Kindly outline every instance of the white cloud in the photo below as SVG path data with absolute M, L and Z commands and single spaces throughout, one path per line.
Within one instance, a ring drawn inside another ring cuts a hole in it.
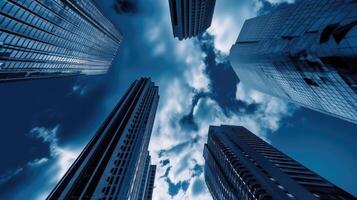
M 242 0 L 238 1 L 226 0 L 221 0 L 216 2 L 215 11 L 211 26 L 208 30 L 208 32 L 215 36 L 215 47 L 219 50 L 226 54 L 228 54 L 231 47 L 235 42 L 246 19 L 248 19 L 257 16 L 259 10 L 262 8 L 263 4 L 262 2 L 265 1 L 270 3 L 274 5 L 279 4 L 284 2 L 289 3 L 294 3 L 294 0 Z
M 231 47 L 235 42 L 242 27 L 245 20 L 256 16 L 258 11 L 262 5 L 260 1 L 256 0 L 242 0 L 238 1 L 226 0 L 221 0 L 216 2 L 216 6 L 214 16 L 211 27 L 208 30 L 208 32 L 215 36 L 215 47 L 224 53 L 228 54 Z
M 24 168 L 20 167 L 19 168 L 12 170 L 9 171 L 3 175 L 0 176 L 0 185 L 7 182 L 8 181 L 17 175 L 24 170 L 22 169 Z
M 193 112 L 194 118 L 198 126 L 197 131 L 182 128 L 179 122 L 181 118 L 190 112 L 192 100 L 197 91 L 209 92 L 210 80 L 204 72 L 206 67 L 203 62 L 205 55 L 193 39 L 181 41 L 172 40 L 175 46 L 174 50 L 176 61 L 180 61 L 184 63 L 183 77 L 179 74 L 171 80 L 163 79 L 159 83 L 161 91 L 161 96 L 159 108 L 157 114 L 150 146 L 152 161 L 158 165 L 153 199 L 157 200 L 178 199 L 212 199 L 206 187 L 202 192 L 194 195 L 192 191 L 194 183 L 199 180 L 204 181 L 204 177 L 203 173 L 196 177 L 192 177 L 192 168 L 197 164 L 204 166 L 203 147 L 207 138 L 208 129 L 210 125 L 218 125 L 225 124 L 242 125 L 261 137 L 266 138 L 267 133 L 278 129 L 282 118 L 289 115 L 293 110 L 288 104 L 277 99 L 245 88 L 241 83 L 237 89 L 237 99 L 250 104 L 255 103 L 260 105 L 257 111 L 253 114 L 240 115 L 232 113 L 228 117 L 217 103 L 213 100 L 209 98 L 201 98 L 198 103 Z M 235 41 L 239 33 L 245 19 L 255 16 L 262 5 L 260 1 L 256 0 L 244 0 L 239 2 L 228 0 L 220 0 L 216 5 L 216 9 L 212 25 L 208 32 L 215 36 L 214 44 L 217 49 L 227 54 L 230 48 Z M 189 186 L 187 191 L 180 189 L 176 195 L 172 197 L 169 194 L 169 185 L 163 176 L 169 167 L 171 167 L 168 177 L 175 185 L 181 181 L 189 181 Z M 159 44 L 161 32 L 153 27 L 150 36 L 150 41 Z M 170 163 L 164 167 L 160 166 L 160 160 L 170 159 Z M 181 149 L 173 148 L 185 144 Z M 162 154 L 162 150 L 173 149 L 175 150 L 163 152 Z
M 249 104 L 258 104 L 260 105 L 259 109 L 255 115 L 256 118 L 255 121 L 258 121 L 264 129 L 269 129 L 267 130 L 275 131 L 279 128 L 280 124 L 279 124 L 283 117 L 290 116 L 294 111 L 297 107 L 282 100 L 268 95 L 255 90 L 253 90 L 245 86 L 245 85 L 241 83 L 237 85 L 236 99 L 240 100 Z
M 168 177 L 174 183 L 190 179 L 190 185 L 185 193 L 182 189 L 173 199 L 212 199 L 206 188 L 200 193 L 193 196 L 192 191 L 193 183 L 199 180 L 204 181 L 203 174 L 192 178 L 192 169 L 196 164 L 204 165 L 204 160 L 202 154 L 207 135 L 209 125 L 232 124 L 243 125 L 255 133 L 264 137 L 267 130 L 276 130 L 282 117 L 288 114 L 290 110 L 275 99 L 269 99 L 259 94 L 238 89 L 237 97 L 241 100 L 250 103 L 258 103 L 263 105 L 256 116 L 243 116 L 233 115 L 227 117 L 217 103 L 209 98 L 201 99 L 194 111 L 194 116 L 198 125 L 198 131 L 186 130 L 181 128 L 179 120 L 190 111 L 192 99 L 194 95 L 192 88 L 198 91 L 208 91 L 210 82 L 204 72 L 206 66 L 202 62 L 204 55 L 194 39 L 179 41 L 172 37 L 167 0 L 158 5 L 164 7 L 162 17 L 157 21 L 146 22 L 147 30 L 146 38 L 152 48 L 153 56 L 159 56 L 163 54 L 172 53 L 173 63 L 182 63 L 182 73 L 168 78 L 163 76 L 158 82 L 161 92 L 161 98 L 150 146 L 153 163 L 159 164 L 162 159 L 170 159 L 170 165 L 163 167 L 158 166 L 153 199 L 160 200 L 172 199 L 168 193 L 168 183 L 161 177 L 165 172 L 168 166 L 173 166 Z M 258 0 L 243 0 L 238 2 L 230 0 L 218 0 L 214 18 L 209 32 L 215 36 L 215 47 L 227 54 L 230 48 L 235 41 L 246 18 L 254 17 L 261 5 Z M 38 127 L 31 130 L 31 134 L 49 144 L 50 148 L 51 158 L 54 162 L 45 174 L 51 179 L 50 187 L 55 185 L 74 161 L 81 150 L 58 145 L 57 133 L 60 126 L 56 126 L 52 128 Z M 195 139 L 198 141 L 191 143 L 178 153 L 166 155 L 159 159 L 158 152 Z M 85 94 L 86 88 L 76 84 L 72 89 L 72 93 Z M 32 166 L 44 164 L 47 158 L 31 161 Z M 49 189 L 40 193 L 38 199 L 43 199 L 48 195 Z
M 47 162 L 48 162 L 48 158 L 44 158 L 46 157 L 42 158 L 38 159 L 38 158 L 33 160 L 29 162 L 28 161 L 28 166 L 32 167 L 36 167 L 41 165 Z
M 240 100 L 251 102 L 259 103 L 260 107 L 254 115 L 231 115 L 231 117 L 227 117 L 217 103 L 213 100 L 209 98 L 201 99 L 195 109 L 194 116 L 199 127 L 197 131 L 188 131 L 180 128 L 178 124 L 172 124 L 185 114 L 181 109 L 174 109 L 176 112 L 170 112 L 166 109 L 159 110 L 157 118 L 157 125 L 154 130 L 154 134 L 151 141 L 151 149 L 153 156 L 153 161 L 158 164 L 160 160 L 169 159 L 171 164 L 162 167 L 158 166 L 154 199 L 169 199 L 171 198 L 167 191 L 169 188 L 164 178 L 160 178 L 165 172 L 168 166 L 172 167 L 168 177 L 172 182 L 177 183 L 180 181 L 190 180 L 190 184 L 189 188 L 185 193 L 182 189 L 173 199 L 210 199 L 205 192 L 197 196 L 193 197 L 191 190 L 192 185 L 196 179 L 203 179 L 203 174 L 198 177 L 191 178 L 192 173 L 189 169 L 194 167 L 195 164 L 204 165 L 204 160 L 202 155 L 203 147 L 207 137 L 208 129 L 210 125 L 218 125 L 225 124 L 242 125 L 263 138 L 265 138 L 268 131 L 274 131 L 278 129 L 282 118 L 291 114 L 292 110 L 289 105 L 277 99 L 261 94 L 261 97 L 255 93 L 244 88 L 245 98 Z M 175 146 L 197 138 L 197 142 L 187 145 L 180 151 L 168 153 L 159 158 L 158 153 L 163 149 L 169 149 Z M 170 98 L 170 105 L 175 105 L 176 108 L 180 107 L 180 99 Z M 192 94 L 188 94 L 181 91 L 182 96 L 192 96 Z M 237 90 L 243 90 L 241 86 Z
M 80 150 L 62 146 L 58 145 L 58 138 L 57 134 L 60 127 L 61 126 L 57 125 L 52 128 L 40 127 L 35 127 L 29 131 L 28 136 L 42 140 L 43 143 L 48 144 L 50 156 L 48 157 L 37 158 L 29 162 L 25 165 L 0 176 L 0 184 L 4 183 L 8 181 L 19 174 L 24 171 L 31 172 L 31 173 L 37 170 L 47 169 L 36 175 L 36 180 L 30 181 L 36 184 L 36 190 L 32 191 L 30 199 L 36 199 L 40 200 L 45 199 L 49 193 L 62 177 L 68 169 L 72 164 L 79 154 Z M 41 180 L 46 180 L 46 184 L 38 184 L 36 183 Z M 13 195 L 17 198 L 23 194 L 19 193 Z M 26 191 L 30 188 L 23 188 L 23 191 Z M 46 168 L 40 168 L 45 165 L 46 165 Z
M 75 84 L 72 88 L 72 90 L 70 94 L 76 94 L 80 96 L 84 96 L 87 92 L 88 89 L 87 86 L 84 86 L 76 84 L 76 86 Z
M 237 92 L 237 99 L 250 104 L 255 103 L 260 104 L 259 110 L 253 115 L 237 115 L 232 113 L 228 118 L 218 104 L 213 100 L 209 98 L 201 98 L 198 103 L 193 112 L 194 118 L 198 126 L 197 131 L 183 129 L 179 122 L 182 117 L 188 114 L 191 108 L 192 100 L 195 94 L 191 88 L 201 91 L 209 91 L 209 80 L 207 76 L 204 72 L 206 66 L 201 63 L 204 56 L 200 55 L 192 58 L 191 62 L 201 65 L 188 65 L 184 73 L 184 77 L 175 78 L 169 82 L 164 82 L 166 90 L 161 90 L 161 98 L 151 141 L 150 147 L 153 163 L 158 164 L 154 195 L 154 200 L 171 199 L 171 197 L 168 192 L 169 188 L 165 178 L 161 178 L 165 173 L 168 167 L 172 166 L 168 178 L 174 183 L 178 183 L 181 181 L 190 181 L 190 185 L 186 192 L 181 189 L 172 199 L 211 199 L 206 187 L 201 193 L 194 195 L 193 197 L 192 190 L 193 183 L 199 179 L 204 180 L 203 173 L 199 176 L 192 178 L 192 171 L 188 170 L 193 168 L 195 164 L 204 165 L 203 151 L 203 147 L 206 140 L 209 126 L 225 124 L 242 125 L 263 138 L 266 136 L 267 131 L 275 131 L 279 126 L 280 120 L 291 112 L 288 105 L 275 99 L 254 91 L 248 90 L 239 84 Z M 167 153 L 159 158 L 159 151 L 172 148 L 185 142 L 189 143 L 180 151 Z M 163 167 L 159 166 L 159 161 L 169 158 L 170 164 Z M 198 140 L 195 142 L 191 141 Z
M 53 164 L 49 167 L 48 171 L 44 172 L 43 176 L 44 175 L 48 177 L 49 183 L 50 188 L 46 188 L 45 191 L 41 191 L 37 199 L 42 199 L 48 195 L 50 191 L 55 185 L 62 177 L 80 153 L 80 149 L 74 149 L 69 147 L 65 147 L 59 146 L 58 141 L 57 134 L 60 127 L 61 126 L 57 125 L 53 128 L 37 127 L 33 128 L 30 132 L 30 135 L 37 138 L 42 139 L 44 142 L 49 144 L 50 153 L 51 157 L 50 159 L 54 160 Z M 34 167 L 47 162 L 49 158 L 43 158 L 41 159 L 37 159 L 28 163 L 28 165 Z
M 46 180 L 46 185 L 38 185 L 37 188 L 36 194 L 34 194 L 34 199 L 39 200 L 41 200 L 46 199 L 49 194 L 55 186 L 67 171 L 69 168 L 73 163 L 78 156 L 80 152 L 80 149 L 74 149 L 66 147 L 62 147 L 56 146 L 56 148 L 54 148 L 55 152 L 51 158 L 46 161 L 47 162 L 51 161 L 49 166 L 47 170 L 42 173 L 36 176 L 40 176 L 43 177 L 41 178 Z M 35 165 L 31 167 L 36 167 L 39 165 Z
M 207 91 L 210 81 L 207 77 L 204 72 L 205 68 L 206 68 L 203 62 L 199 64 L 199 65 L 188 70 L 184 73 L 187 81 L 188 81 L 188 85 L 190 85 L 190 86 L 198 91 Z
M 209 91 L 209 80 L 204 71 L 206 66 L 203 63 L 204 55 L 199 47 L 191 41 L 186 41 L 180 45 L 176 52 L 177 58 L 184 61 L 186 69 L 183 74 L 183 78 L 179 76 L 168 82 L 159 85 L 165 85 L 166 89 L 160 91 L 161 98 L 151 141 L 150 147 L 153 163 L 159 163 L 162 158 L 158 158 L 158 152 L 163 149 L 168 149 L 184 141 L 189 141 L 195 137 L 195 133 L 187 132 L 181 130 L 179 122 L 181 118 L 189 112 L 191 107 L 191 102 L 194 95 L 194 91 Z M 174 183 L 181 181 L 190 180 L 192 175 L 191 171 L 186 168 L 193 167 L 196 162 L 202 166 L 204 162 L 202 155 L 202 148 L 205 141 L 201 139 L 198 143 L 192 144 L 181 153 L 169 156 L 170 162 L 170 166 L 173 166 L 168 178 Z M 158 166 L 153 199 L 161 200 L 172 199 L 168 192 L 168 184 L 164 178 L 160 178 L 165 172 L 168 166 L 162 167 Z M 193 180 L 185 193 L 182 189 L 173 199 L 192 199 L 191 191 Z M 207 193 L 197 195 L 194 199 L 210 199 L 210 195 Z

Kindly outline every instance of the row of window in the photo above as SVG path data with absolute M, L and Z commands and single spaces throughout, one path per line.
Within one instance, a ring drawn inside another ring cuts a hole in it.
M 242 198 L 255 199 L 271 199 L 271 196 L 268 195 L 266 191 L 263 187 L 255 178 L 248 169 L 239 159 L 236 154 L 232 152 L 230 148 L 229 148 L 224 144 L 218 138 L 210 139 L 209 137 L 208 145 L 213 145 L 214 149 L 218 149 L 219 151 L 216 158 L 220 164 L 224 170 L 227 178 L 236 191 L 235 191 L 238 196 Z
M 156 93 L 155 88 L 151 88 L 144 94 L 143 101 L 139 103 L 138 109 L 133 117 L 132 123 L 131 123 L 122 145 L 119 149 L 119 153 L 117 154 L 117 158 L 114 162 L 114 167 L 110 171 L 109 177 L 107 177 L 107 184 L 102 190 L 103 195 L 100 199 L 104 200 L 107 199 L 112 199 L 117 197 L 119 189 L 122 186 L 124 178 L 127 174 L 129 162 L 132 158 L 132 153 L 134 149 L 138 142 L 142 142 L 144 135 L 143 135 L 147 122 L 153 102 L 154 97 Z
M 30 0 L 26 1 L 0 1 L 0 29 L 2 33 L 0 36 L 0 59 L 2 64 L 1 69 L 10 72 L 20 71 L 77 73 L 79 71 L 90 74 L 105 73 L 109 68 L 120 42 L 120 34 L 116 31 L 114 27 L 91 3 L 81 4 L 84 7 L 77 7 L 77 9 L 84 9 L 92 11 L 86 14 L 91 16 L 90 19 L 84 15 L 79 15 L 75 8 L 65 5 L 64 1 L 54 0 L 39 1 L 37 0 Z

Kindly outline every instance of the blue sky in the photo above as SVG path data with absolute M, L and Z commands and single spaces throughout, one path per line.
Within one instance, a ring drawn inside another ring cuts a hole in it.
M 118 14 L 113 10 L 113 0 L 96 0 L 99 6 L 124 35 L 123 43 L 111 69 L 107 75 L 88 77 L 71 77 L 59 79 L 6 83 L 0 85 L 0 128 L 1 126 L 0 154 L 3 161 L 0 167 L 0 199 L 43 199 L 53 187 L 73 161 L 86 143 L 93 135 L 101 123 L 131 82 L 140 76 L 150 76 L 160 87 L 160 102 L 150 145 L 150 149 L 153 161 L 158 167 L 154 192 L 154 199 L 211 199 L 204 182 L 203 172 L 204 160 L 202 156 L 203 143 L 205 143 L 209 125 L 231 124 L 243 125 L 281 150 L 334 183 L 357 196 L 356 148 L 354 142 L 357 138 L 357 125 L 353 124 L 309 110 L 297 106 L 255 91 L 240 83 L 227 60 L 227 55 L 231 46 L 235 42 L 244 20 L 269 10 L 283 1 L 270 0 L 271 4 L 266 1 L 256 0 L 217 0 L 213 23 L 207 33 L 195 39 L 179 41 L 172 36 L 167 0 L 157 0 L 150 3 L 146 0 L 136 0 L 135 9 L 127 13 Z

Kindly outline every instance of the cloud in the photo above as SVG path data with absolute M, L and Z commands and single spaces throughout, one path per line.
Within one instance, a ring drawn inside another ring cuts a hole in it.
M 44 127 L 34 127 L 30 132 L 30 136 L 40 139 L 42 139 L 43 142 L 49 144 L 49 147 L 51 156 L 56 156 L 57 146 L 58 140 L 56 135 L 59 128 L 59 125 L 56 125 L 54 128 L 50 129 L 48 129 Z
M 60 148 L 59 148 L 57 144 L 58 140 L 57 137 L 57 133 L 59 128 L 59 124 L 51 129 L 49 129 L 42 127 L 35 127 L 31 129 L 28 135 L 30 137 L 41 139 L 43 143 L 49 144 L 48 145 L 51 158 L 58 157 L 58 152 Z M 40 166 L 49 161 L 50 158 L 44 157 L 42 158 L 36 158 L 32 160 L 27 162 L 27 164 L 23 166 L 13 170 L 0 177 L 0 184 L 8 181 L 15 177 L 28 168 L 35 168 Z
M 142 1 L 139 12 L 129 16 L 107 12 L 125 36 L 119 56 L 111 71 L 114 77 L 105 77 L 105 85 L 114 85 L 122 88 L 110 90 L 115 101 L 122 92 L 124 85 L 130 82 L 139 76 L 151 76 L 160 87 L 160 94 L 161 98 L 150 147 L 153 163 L 158 164 L 158 168 L 153 199 L 165 200 L 170 199 L 211 199 L 209 192 L 205 186 L 203 172 L 204 160 L 202 156 L 203 146 L 206 140 L 209 125 L 232 124 L 241 124 L 263 137 L 278 128 L 282 118 L 291 112 L 290 106 L 282 102 L 257 95 L 251 92 L 239 83 L 225 56 L 236 39 L 243 23 L 246 18 L 255 16 L 263 5 L 259 0 L 244 0 L 240 1 L 220 0 L 217 5 L 212 26 L 208 31 L 211 35 L 206 34 L 200 40 L 194 39 L 179 41 L 173 38 L 169 16 L 168 1 L 163 1 L 152 5 Z M 48 166 L 44 171 L 37 175 L 37 180 L 40 176 L 49 183 L 44 186 L 40 184 L 35 186 L 37 199 L 45 199 L 48 193 L 71 165 L 79 153 L 82 146 L 72 141 L 70 146 L 61 145 L 58 139 L 64 140 L 64 135 L 59 136 L 59 131 L 71 133 L 71 141 L 73 137 L 68 121 L 71 131 L 65 131 L 65 119 L 61 119 L 61 125 L 54 126 L 46 124 L 31 129 L 30 136 L 38 139 L 48 145 L 50 154 L 47 158 L 41 156 L 29 162 L 23 169 L 30 168 L 38 169 L 42 166 Z M 85 84 L 75 83 L 70 93 L 80 96 L 90 93 L 89 88 Z M 113 10 L 112 1 L 100 1 L 106 6 Z M 14 170 L 8 177 L 15 176 L 22 172 Z M 92 96 L 102 96 L 102 93 L 96 93 Z M 107 84 L 108 78 L 112 79 L 111 84 Z M 98 84 L 92 80 L 86 82 Z M 112 104 L 105 109 L 110 110 Z
M 259 106 L 257 110 L 254 115 L 255 121 L 259 122 L 261 127 L 265 129 L 271 130 L 273 132 L 277 130 L 280 126 L 281 120 L 285 117 L 291 116 L 298 107 L 292 104 L 290 104 L 280 99 L 267 95 L 255 90 L 250 89 L 243 84 L 239 84 L 237 88 L 236 96 L 238 100 L 245 102 L 248 104 L 258 104 Z
M 244 18 L 253 17 L 263 5 L 258 2 L 245 0 L 233 6 L 233 2 L 225 0 L 216 4 L 218 9 L 215 15 L 214 22 L 208 34 L 203 35 L 199 40 L 195 39 L 179 41 L 173 38 L 170 23 L 167 0 L 154 6 L 158 14 L 154 14 L 149 8 L 143 8 L 140 13 L 136 13 L 133 18 L 140 17 L 144 22 L 139 25 L 126 24 L 121 30 L 125 33 L 133 33 L 124 39 L 124 44 L 129 45 L 121 51 L 117 65 L 128 67 L 124 71 L 116 72 L 122 82 L 127 82 L 137 76 L 137 70 L 144 75 L 150 74 L 160 87 L 160 94 L 161 98 L 150 146 L 152 161 L 158 165 L 153 199 L 161 200 L 172 199 L 212 199 L 205 185 L 203 172 L 204 160 L 202 154 L 207 135 L 209 125 L 232 124 L 241 124 L 263 137 L 269 132 L 276 130 L 279 126 L 282 118 L 291 112 L 289 105 L 279 107 L 284 103 L 265 97 L 260 99 L 240 84 L 226 57 L 227 52 L 237 37 Z M 31 130 L 32 135 L 49 145 L 50 157 L 33 161 L 33 165 L 47 163 L 51 164 L 44 176 L 48 176 L 50 180 L 49 186 L 39 191 L 38 198 L 45 197 L 66 171 L 78 155 L 79 150 L 66 146 L 59 145 L 58 133 L 61 127 L 57 125 L 53 127 L 36 127 Z M 83 84 L 75 84 L 72 89 L 73 94 L 84 95 L 87 89 Z M 120 21 L 129 20 L 120 14 Z M 223 12 L 224 7 L 229 8 Z M 136 59 L 128 55 L 134 55 Z
M 43 143 L 49 144 L 49 149 L 51 156 L 54 156 L 55 146 L 56 143 L 57 145 L 57 141 L 56 134 L 59 127 L 60 126 L 55 126 L 55 127 L 51 129 L 47 129 L 42 127 L 36 127 L 32 129 L 28 135 L 29 136 L 34 138 L 41 139 Z M 27 164 L 19 168 L 13 170 L 0 177 L 0 183 L 2 182 L 6 182 L 10 180 L 21 173 L 22 172 L 28 167 L 35 167 L 39 166 L 48 161 L 48 158 L 43 157 L 45 158 L 36 158 L 33 160 L 27 162 Z
M 214 16 L 211 27 L 208 30 L 209 33 L 215 36 L 214 44 L 216 48 L 226 54 L 228 54 L 231 47 L 235 42 L 237 38 L 243 24 L 246 19 L 256 16 L 257 12 L 258 12 L 262 5 L 260 1 L 256 0 L 242 0 L 238 1 L 226 0 L 220 0 L 222 1 L 217 1 Z
M 28 166 L 32 167 L 36 167 L 41 165 L 47 162 L 48 162 L 49 159 L 47 158 L 42 158 L 38 159 L 38 158 L 32 161 L 28 162 Z
M 5 183 L 13 178 L 23 171 L 23 169 L 21 166 L 20 168 L 16 168 L 18 169 L 11 170 L 4 174 L 0 176 L 0 185 Z
M 68 146 L 63 146 L 59 144 L 58 134 L 60 129 L 60 125 L 56 125 L 50 128 L 46 127 L 37 126 L 31 129 L 27 135 L 28 137 L 35 138 L 42 141 L 44 144 L 48 145 L 49 155 L 48 157 L 37 158 L 28 162 L 24 165 L 5 174 L 0 176 L 0 184 L 13 184 L 14 181 L 20 181 L 19 183 L 21 190 L 18 192 L 11 192 L 11 194 L 1 194 L 1 199 L 4 195 L 4 199 L 37 199 L 41 200 L 46 198 L 49 193 L 54 187 L 72 164 L 79 154 L 80 150 L 78 146 L 75 148 Z M 13 180 L 12 183 L 8 181 Z M 9 188 L 13 190 L 15 188 Z
M 153 132 L 161 135 L 154 134 L 152 139 L 151 150 L 157 153 L 152 156 L 156 163 L 169 159 L 170 163 L 164 166 L 158 166 L 158 172 L 159 176 L 156 179 L 156 186 L 154 199 L 168 199 L 172 197 L 174 199 L 210 199 L 205 192 L 200 193 L 197 189 L 199 184 L 198 179 L 204 180 L 202 169 L 204 162 L 202 155 L 204 143 L 206 142 L 209 125 L 231 124 L 238 125 L 243 125 L 255 133 L 262 137 L 266 137 L 267 133 L 274 131 L 279 128 L 282 118 L 290 114 L 291 110 L 287 104 L 277 101 L 277 99 L 270 99 L 267 97 L 257 99 L 255 95 L 251 96 L 249 92 L 247 99 L 240 99 L 243 101 L 252 102 L 253 100 L 260 104 L 256 112 L 250 115 L 244 115 L 232 114 L 228 116 L 225 114 L 217 102 L 210 98 L 203 98 L 199 100 L 195 109 L 193 116 L 198 127 L 197 130 L 189 130 L 180 128 L 179 124 L 164 122 L 168 127 L 159 122 Z M 177 119 L 185 113 L 172 113 L 171 117 Z M 185 181 L 189 183 L 187 191 L 179 185 Z M 169 134 L 164 133 L 160 130 L 169 130 Z M 161 139 L 165 136 L 165 140 Z M 171 120 L 168 117 L 167 121 Z M 159 131 L 158 126 L 161 126 Z M 176 193 L 176 196 L 171 195 Z M 169 146 L 166 148 L 163 146 Z
M 72 94 L 76 94 L 80 96 L 84 96 L 88 91 L 88 87 L 86 86 L 75 84 L 72 88 L 71 92 L 69 93 Z
M 235 42 L 242 27 L 245 20 L 256 16 L 260 14 L 264 14 L 278 7 L 282 4 L 287 3 L 294 3 L 294 0 L 242 0 L 238 1 L 226 0 L 217 1 L 214 15 L 211 27 L 208 30 L 209 33 L 215 36 L 215 47 L 219 50 L 223 52 L 224 54 L 228 54 L 231 47 Z
M 173 78 L 170 82 L 165 82 L 165 89 L 161 91 L 161 100 L 157 115 L 150 146 L 153 162 L 168 164 L 158 166 L 154 192 L 154 199 L 158 200 L 169 199 L 212 199 L 204 183 L 203 166 L 204 166 L 203 147 L 207 139 L 209 125 L 231 124 L 244 126 L 259 136 L 266 140 L 269 134 L 279 129 L 284 118 L 294 113 L 295 107 L 286 102 L 252 90 L 239 83 L 239 80 L 229 63 L 226 52 L 234 42 L 222 40 L 224 38 L 231 40 L 221 33 L 211 30 L 189 43 L 184 44 L 201 53 L 195 55 L 187 55 L 179 47 L 176 53 L 182 57 L 187 56 L 194 65 L 188 65 L 182 77 Z M 245 11 L 251 9 L 253 13 L 240 13 L 247 16 L 255 16 L 262 5 L 257 2 L 246 2 L 243 6 Z M 216 28 L 229 32 L 229 28 L 220 26 Z M 234 35 L 234 39 L 238 36 L 239 29 L 232 27 L 238 31 Z M 237 16 L 230 16 L 234 21 Z M 239 27 L 243 24 L 243 19 L 240 25 L 234 25 Z M 226 6 L 230 3 L 225 2 Z M 192 77 L 201 77 L 196 79 Z
M 34 127 L 30 132 L 30 136 L 40 139 L 45 143 L 49 145 L 50 154 L 50 158 L 46 158 L 36 159 L 28 163 L 28 166 L 33 167 L 37 167 L 42 164 L 51 160 L 51 164 L 48 168 L 42 175 L 47 177 L 49 181 L 47 186 L 41 191 L 37 191 L 39 192 L 37 200 L 47 196 L 51 190 L 63 176 L 72 164 L 79 154 L 80 150 L 78 148 L 74 149 L 73 148 L 60 146 L 58 143 L 58 139 L 57 135 L 60 127 L 60 125 L 57 125 L 52 128 L 40 127 Z

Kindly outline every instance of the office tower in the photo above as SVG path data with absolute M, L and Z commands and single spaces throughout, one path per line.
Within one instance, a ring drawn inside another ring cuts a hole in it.
M 242 83 L 263 92 L 298 104 L 305 107 L 352 122 L 357 124 L 357 17 L 356 13 L 357 7 L 357 2 L 352 0 L 331 1 L 327 0 L 302 0 L 295 3 L 274 11 L 269 14 L 256 17 L 246 21 L 237 40 L 230 53 L 230 60 Z
M 150 156 L 147 154 L 148 155 L 146 161 L 142 178 L 142 180 L 140 180 L 140 184 L 141 184 L 138 192 L 138 197 L 132 199 L 145 200 L 151 200 L 152 198 L 153 191 L 155 178 L 156 170 L 156 165 L 150 165 Z
M 0 82 L 30 79 L 47 78 L 80 75 L 93 75 L 106 73 L 111 64 L 123 37 L 116 29 L 93 4 L 92 0 L 85 1 L 81 0 L 48 0 L 44 1 L 30 0 L 15 1 L 13 0 L 2 1 L 0 3 Z
M 146 187 L 144 200 L 151 200 L 153 195 L 154 184 L 156 172 L 156 165 L 150 165 L 149 173 L 147 181 L 147 183 Z
M 193 37 L 203 32 L 210 27 L 212 21 L 214 10 L 216 0 L 169 0 L 170 11 L 174 37 L 178 37 L 180 41 L 181 40 Z
M 206 161 L 204 174 L 207 185 L 214 199 L 219 200 L 251 199 L 264 200 L 298 199 L 305 200 L 315 199 L 336 200 L 352 200 L 356 199 L 351 195 L 329 182 L 273 147 L 243 127 L 235 126 L 227 126 L 211 126 L 209 130 L 208 141 L 204 148 L 204 157 Z
M 47 199 L 118 199 L 137 200 L 140 193 L 139 189 L 141 188 L 142 182 L 149 178 L 142 178 L 147 170 L 150 159 L 148 152 L 148 147 L 157 107 L 159 99 L 158 92 L 158 87 L 148 78 L 141 78 L 133 83 L 104 122 L 73 164 L 50 194 Z

